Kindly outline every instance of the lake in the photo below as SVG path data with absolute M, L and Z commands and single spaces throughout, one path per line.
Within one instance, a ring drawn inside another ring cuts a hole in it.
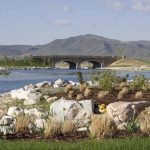
M 73 81 L 77 81 L 77 79 L 76 72 L 81 71 L 83 74 L 85 79 L 88 80 L 92 71 L 93 70 L 85 70 L 87 69 L 82 70 L 78 70 L 60 69 L 37 69 L 35 70 L 12 70 L 10 74 L 9 75 L 1 76 L 0 77 L 0 93 L 2 93 L 7 92 L 11 90 L 20 88 L 24 86 L 25 85 L 32 83 L 32 84 L 37 83 L 44 81 L 54 81 L 58 79 L 64 79 Z M 150 79 L 150 71 L 139 71 L 141 72 L 133 71 L 117 71 L 116 74 L 122 76 L 126 76 L 124 75 L 129 74 L 129 79 L 132 79 L 133 76 L 137 74 L 142 74 L 146 77 Z

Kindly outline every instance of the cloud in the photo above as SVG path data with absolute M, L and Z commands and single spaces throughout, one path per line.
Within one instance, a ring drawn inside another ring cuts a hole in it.
M 71 12 L 72 10 L 72 9 L 65 5 L 63 6 L 63 10 L 67 13 Z
M 61 26 L 66 26 L 71 24 L 66 20 L 64 19 L 57 19 L 59 20 L 55 20 L 53 23 L 56 25 Z
M 131 9 L 138 11 L 149 13 L 150 13 L 150 0 L 133 0 L 133 6 L 132 4 Z
M 123 3 L 119 1 L 114 1 L 116 2 L 112 2 L 112 5 L 115 10 L 119 10 L 123 9 L 124 6 Z

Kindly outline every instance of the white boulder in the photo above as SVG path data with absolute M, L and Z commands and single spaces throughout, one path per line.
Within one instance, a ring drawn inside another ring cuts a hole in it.
M 9 108 L 7 114 L 12 117 L 16 117 L 15 116 L 20 114 L 18 113 L 22 113 L 23 111 L 24 110 L 20 108 L 15 106 L 13 106 Z
M 117 128 L 122 130 L 123 128 L 124 130 L 124 125 L 128 124 L 126 123 L 137 117 L 138 114 L 147 107 L 150 106 L 150 102 L 146 101 L 142 101 L 130 102 L 125 102 L 121 101 L 119 102 L 112 103 L 107 106 L 107 116 L 111 118 L 114 122 L 116 124 Z

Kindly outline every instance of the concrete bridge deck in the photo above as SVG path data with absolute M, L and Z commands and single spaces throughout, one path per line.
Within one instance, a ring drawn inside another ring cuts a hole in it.
M 31 58 L 41 62 L 42 63 L 43 63 L 52 67 L 55 67 L 55 64 L 59 62 L 65 62 L 69 64 L 69 69 L 79 69 L 81 65 L 81 63 L 86 61 L 91 63 L 93 64 L 93 68 L 98 68 L 102 66 L 102 65 L 104 66 L 108 66 L 114 62 L 123 58 L 124 57 L 118 56 L 92 56 L 84 55 L 86 56 L 74 55 L 51 55 L 49 56 L 31 56 Z

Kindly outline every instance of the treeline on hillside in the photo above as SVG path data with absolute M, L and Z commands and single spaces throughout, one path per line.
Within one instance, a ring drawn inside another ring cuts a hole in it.
M 10 67 L 17 66 L 23 67 L 26 66 L 43 66 L 43 67 L 47 65 L 43 62 L 42 62 L 35 60 L 28 56 L 26 56 L 22 58 L 12 58 L 5 56 L 3 57 L 1 57 L 0 60 L 0 66 Z

